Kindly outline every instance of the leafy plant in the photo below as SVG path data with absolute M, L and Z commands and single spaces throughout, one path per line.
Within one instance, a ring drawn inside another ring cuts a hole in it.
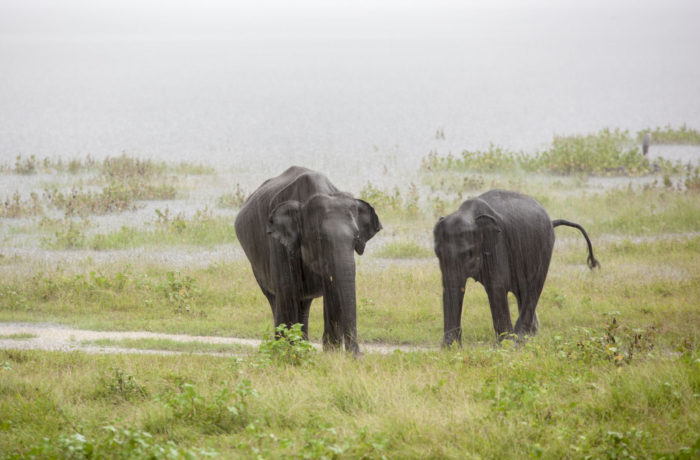
M 216 200 L 216 206 L 219 208 L 240 208 L 246 200 L 246 193 L 241 189 L 240 184 L 237 183 L 233 192 L 226 193 L 220 196 Z
M 233 390 L 226 386 L 214 394 L 213 398 L 209 399 L 198 392 L 194 385 L 187 383 L 182 383 L 179 387 L 178 392 L 172 392 L 159 396 L 159 400 L 172 410 L 173 416 L 178 419 L 192 423 L 197 423 L 208 429 L 212 429 L 228 432 L 236 428 L 242 428 L 248 423 L 249 415 L 248 400 L 252 397 L 258 398 L 258 393 L 252 386 L 250 380 L 244 379 L 238 383 Z
M 217 452 L 209 450 L 191 450 L 179 447 L 173 442 L 160 443 L 156 442 L 151 434 L 145 431 L 133 430 L 126 428 L 118 429 L 110 425 L 103 428 L 106 435 L 99 439 L 93 439 L 76 432 L 71 435 L 61 435 L 54 439 L 45 438 L 24 455 L 19 456 L 9 455 L 8 459 L 20 458 L 37 459 L 73 459 L 77 460 L 100 459 L 140 459 L 144 460 L 157 459 L 170 459 L 174 460 L 185 459 L 190 460 L 203 456 L 215 456 Z
M 266 340 L 262 342 L 259 349 L 259 353 L 263 362 L 269 362 L 281 364 L 301 365 L 309 361 L 314 351 L 313 346 L 307 341 L 303 339 L 302 324 L 298 323 L 288 328 L 285 324 L 281 324 L 275 328 L 275 338 Z
M 99 393 L 127 401 L 134 399 L 144 399 L 148 394 L 146 387 L 142 385 L 131 375 L 117 367 L 110 367 L 112 374 L 108 377 L 104 376 L 100 378 L 100 382 L 102 389 Z
M 192 304 L 195 298 L 200 294 L 200 290 L 196 285 L 196 280 L 190 276 L 183 276 L 178 272 L 169 270 L 166 274 L 166 281 L 160 285 L 160 289 L 165 296 L 168 302 L 174 309 L 175 313 L 193 313 Z
M 0 202 L 0 217 L 9 218 L 17 218 L 21 217 L 43 215 L 44 213 L 43 207 L 39 199 L 39 195 L 35 192 L 30 192 L 30 200 L 22 200 L 22 198 L 18 191 L 16 191 L 11 198 L 7 198 L 2 202 Z

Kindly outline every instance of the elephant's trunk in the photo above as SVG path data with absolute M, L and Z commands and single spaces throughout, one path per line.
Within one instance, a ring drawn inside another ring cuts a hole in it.
M 340 347 L 344 340 L 346 350 L 358 355 L 359 349 L 357 342 L 355 276 L 355 265 L 354 258 L 351 253 L 350 256 L 337 259 L 329 277 L 324 282 L 324 313 L 325 327 L 323 340 L 325 348 L 331 348 Z
M 445 275 L 443 271 L 443 308 L 444 328 L 443 347 L 449 347 L 456 341 L 460 347 L 462 343 L 462 338 L 461 319 L 464 293 L 464 289 L 466 282 L 466 277 Z

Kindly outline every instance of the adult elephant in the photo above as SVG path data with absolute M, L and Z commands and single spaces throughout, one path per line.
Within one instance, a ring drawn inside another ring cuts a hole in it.
M 355 267 L 354 253 L 363 254 L 366 242 L 383 228 L 372 205 L 337 189 L 324 174 L 294 165 L 277 177 L 267 180 L 246 200 L 235 220 L 235 230 L 242 247 L 250 262 L 256 280 L 271 306 L 275 325 L 301 323 L 304 338 L 308 340 L 308 324 L 310 305 L 313 298 L 323 296 L 324 323 L 323 342 L 324 349 L 341 348 L 344 339 L 345 350 L 359 353 L 356 328 Z
M 500 190 L 491 190 L 463 203 L 456 212 L 439 220 L 434 229 L 435 251 L 439 261 L 442 274 L 444 326 L 443 346 L 449 346 L 456 340 L 461 346 L 461 317 L 466 279 L 471 277 L 484 286 L 488 297 L 495 331 L 499 338 L 514 331 L 520 337 L 526 334 L 536 334 L 539 324 L 535 309 L 546 278 L 554 244 L 554 227 L 562 225 L 578 228 L 588 243 L 588 266 L 592 268 L 599 265 L 593 254 L 591 242 L 584 228 L 578 224 L 564 220 L 551 220 L 541 205 L 532 198 L 515 192 Z M 507 292 L 512 292 L 517 299 L 519 316 L 513 331 L 507 298 Z

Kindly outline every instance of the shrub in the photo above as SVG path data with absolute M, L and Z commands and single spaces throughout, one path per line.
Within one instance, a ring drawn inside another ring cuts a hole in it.
M 229 432 L 237 428 L 242 428 L 246 426 L 249 420 L 248 401 L 250 397 L 258 397 L 258 393 L 252 386 L 250 380 L 244 379 L 232 390 L 226 386 L 214 394 L 210 400 L 198 392 L 194 385 L 187 383 L 180 384 L 178 392 L 170 392 L 159 396 L 158 400 L 171 409 L 174 418 L 192 423 L 198 424 L 208 432 L 217 431 Z
M 313 346 L 307 341 L 303 339 L 302 325 L 298 323 L 288 328 L 285 324 L 280 324 L 275 330 L 275 338 L 266 340 L 262 342 L 259 349 L 260 361 L 265 364 L 269 363 L 301 365 L 309 361 L 314 351 Z
M 0 217 L 9 218 L 17 218 L 31 216 L 43 215 L 44 211 L 38 195 L 36 192 L 31 192 L 29 200 L 23 200 L 18 192 L 16 190 L 12 197 L 6 199 L 0 203 Z

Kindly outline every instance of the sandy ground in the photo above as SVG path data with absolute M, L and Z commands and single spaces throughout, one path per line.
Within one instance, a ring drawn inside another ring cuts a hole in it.
M 43 350 L 68 352 L 79 351 L 89 353 L 125 353 L 171 355 L 186 354 L 203 354 L 225 356 L 231 356 L 235 353 L 197 353 L 96 346 L 82 343 L 102 339 L 120 340 L 125 339 L 164 339 L 183 342 L 198 342 L 216 344 L 237 344 L 251 347 L 251 351 L 260 345 L 261 341 L 256 339 L 210 336 L 192 336 L 181 334 L 171 334 L 142 331 L 95 331 L 75 329 L 60 324 L 50 323 L 31 323 L 5 322 L 0 324 L 0 349 Z M 430 349 L 409 346 L 366 344 L 359 344 L 363 353 L 389 354 L 397 350 L 405 352 Z M 31 334 L 35 337 L 27 339 L 12 339 L 7 337 L 16 334 Z M 313 343 L 314 347 L 319 350 L 323 347 L 318 343 Z

